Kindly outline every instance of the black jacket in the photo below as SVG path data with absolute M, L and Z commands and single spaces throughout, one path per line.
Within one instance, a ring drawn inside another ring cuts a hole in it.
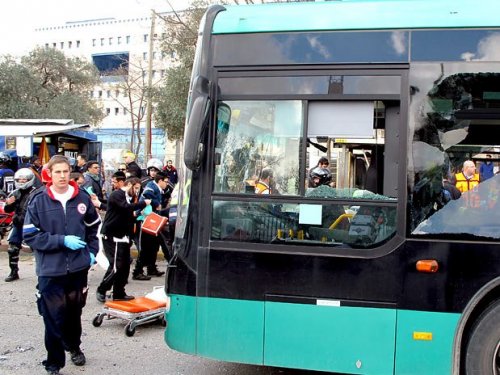
M 30 195 L 33 191 L 37 190 L 37 187 L 33 186 L 26 189 L 17 189 L 10 194 L 13 195 L 17 198 L 12 204 L 6 204 L 4 207 L 4 211 L 7 213 L 15 212 L 13 219 L 13 225 L 19 228 L 22 228 Z
M 128 164 L 127 165 L 127 171 L 130 175 L 130 177 L 136 177 L 141 178 L 142 176 L 142 171 L 138 164 L 134 161 L 133 161 Z
M 133 233 L 133 228 L 135 220 L 134 211 L 142 209 L 146 207 L 146 203 L 143 201 L 135 203 L 128 203 L 126 195 L 127 193 L 121 189 L 113 191 L 110 195 L 107 204 L 107 209 L 101 231 L 103 235 L 121 238 L 125 236 L 131 236 Z

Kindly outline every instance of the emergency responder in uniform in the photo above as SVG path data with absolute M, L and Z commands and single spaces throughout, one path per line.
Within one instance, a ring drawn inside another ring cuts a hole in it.
M 33 172 L 30 168 L 22 168 L 15 172 L 14 179 L 16 189 L 8 196 L 4 209 L 6 213 L 15 212 L 13 219 L 13 226 L 8 239 L 9 246 L 8 250 L 10 273 L 4 281 L 9 282 L 19 279 L 18 268 L 19 255 L 22 244 L 22 233 L 27 204 L 29 196 L 33 191 L 37 189 L 35 185 L 36 178 Z
M 474 162 L 470 160 L 466 160 L 463 164 L 462 172 L 455 174 L 455 178 L 456 182 L 455 185 L 465 199 L 468 207 L 477 208 L 480 204 L 480 198 L 476 191 L 476 188 L 480 181 L 479 173 L 476 173 L 476 168 Z M 467 192 L 467 194 L 462 194 Z

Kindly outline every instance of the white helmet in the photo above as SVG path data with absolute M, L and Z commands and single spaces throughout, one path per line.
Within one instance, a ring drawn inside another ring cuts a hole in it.
M 146 169 L 154 168 L 158 170 L 159 171 L 161 171 L 163 167 L 163 163 L 158 159 L 156 158 L 152 158 L 147 162 L 147 166 Z
M 34 185 L 35 180 L 35 176 L 32 170 L 28 168 L 22 168 L 15 172 L 14 177 L 15 185 L 17 189 L 18 189 L 24 190 L 29 188 Z M 24 182 L 20 182 L 19 179 L 25 179 L 28 181 Z

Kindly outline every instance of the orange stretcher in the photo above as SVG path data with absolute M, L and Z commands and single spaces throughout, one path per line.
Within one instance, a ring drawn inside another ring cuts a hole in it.
M 166 306 L 166 302 L 162 302 L 145 297 L 141 297 L 126 301 L 109 301 L 105 303 L 102 312 L 98 313 L 92 322 L 94 327 L 100 327 L 105 317 L 109 319 L 118 318 L 127 321 L 125 328 L 125 332 L 126 336 L 130 337 L 134 335 L 137 326 L 156 321 L 161 323 L 164 327 L 166 324 L 165 316 Z

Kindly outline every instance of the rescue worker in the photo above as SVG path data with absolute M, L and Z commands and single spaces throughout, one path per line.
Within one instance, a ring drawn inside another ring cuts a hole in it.
M 261 172 L 260 178 L 256 184 L 255 189 L 255 193 L 258 194 L 267 195 L 272 194 L 272 188 L 271 188 L 273 176 L 273 172 L 271 168 L 264 168 Z
M 468 207 L 476 208 L 480 206 L 480 198 L 476 191 L 476 188 L 480 181 L 479 173 L 476 173 L 476 168 L 474 162 L 470 160 L 466 160 L 463 164 L 462 172 L 455 174 L 455 178 L 456 182 L 455 185 L 460 192 L 461 192 L 466 202 Z M 463 193 L 469 192 L 467 194 L 463 194 Z
M 81 191 L 76 183 L 70 180 L 71 167 L 67 158 L 61 155 L 55 155 L 50 160 L 47 166 L 51 180 L 47 185 L 34 192 L 29 201 L 23 228 L 23 240 L 33 249 L 36 261 L 36 273 L 38 277 L 37 298 L 38 311 L 42 315 L 45 327 L 45 345 L 48 357 L 41 363 L 49 374 L 59 374 L 59 370 L 65 366 L 65 351 L 69 351 L 71 360 L 76 366 L 83 366 L 87 360 L 80 348 L 82 330 L 81 317 L 86 301 L 88 286 L 88 272 L 91 265 L 95 263 L 95 257 L 99 248 L 97 234 L 100 218 L 87 193 Z
M 8 250 L 10 273 L 5 279 L 6 282 L 11 282 L 19 279 L 19 269 L 18 265 L 19 259 L 19 255 L 22 244 L 23 237 L 22 234 L 23 226 L 29 195 L 38 188 L 35 184 L 36 180 L 37 180 L 33 172 L 30 168 L 22 168 L 15 172 L 14 179 L 16 188 L 7 198 L 4 210 L 7 213 L 14 212 L 13 221 L 13 225 L 8 240 L 9 245 Z

